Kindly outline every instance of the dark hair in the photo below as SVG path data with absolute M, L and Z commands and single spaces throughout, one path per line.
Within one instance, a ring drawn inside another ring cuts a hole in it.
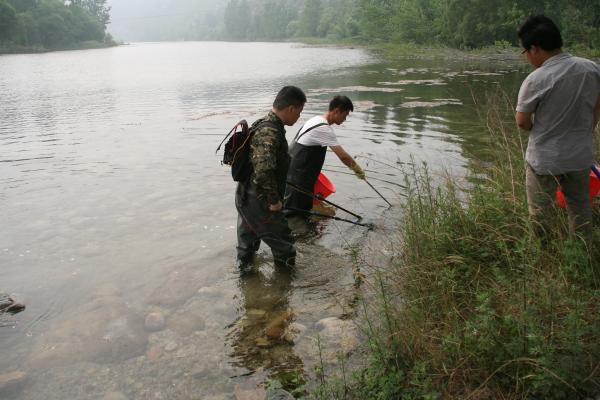
M 346 96 L 337 95 L 330 101 L 329 106 L 329 111 L 332 111 L 339 108 L 343 111 L 354 111 L 352 101 Z
M 556 24 L 549 18 L 543 15 L 535 15 L 527 18 L 520 27 L 517 34 L 523 48 L 528 50 L 534 45 L 542 48 L 543 50 L 550 51 L 562 48 L 563 42 L 560 31 Z
M 304 105 L 307 101 L 306 96 L 303 91 L 299 88 L 294 86 L 284 86 L 278 93 L 273 103 L 273 107 L 280 110 L 284 109 L 290 106 L 299 107 Z

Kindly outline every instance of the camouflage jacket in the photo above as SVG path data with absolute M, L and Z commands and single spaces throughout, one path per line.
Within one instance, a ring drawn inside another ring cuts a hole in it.
M 259 198 L 267 200 L 268 204 L 274 204 L 282 200 L 285 190 L 287 172 L 290 164 L 290 158 L 288 152 L 288 145 L 285 135 L 285 130 L 284 125 L 280 118 L 271 111 L 267 116 L 255 121 L 251 128 L 256 129 L 250 145 L 250 158 L 253 168 L 252 180 L 255 185 L 256 192 Z

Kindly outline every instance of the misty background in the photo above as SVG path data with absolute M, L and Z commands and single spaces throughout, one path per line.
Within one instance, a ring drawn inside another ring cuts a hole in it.
M 108 31 L 116 40 L 126 42 L 196 40 L 209 38 L 213 37 L 220 28 L 223 18 L 223 12 L 228 0 L 109 0 L 106 4 L 110 6 L 111 21 L 108 27 Z

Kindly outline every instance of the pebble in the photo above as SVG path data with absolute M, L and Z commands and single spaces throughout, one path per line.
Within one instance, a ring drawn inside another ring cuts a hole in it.
M 27 374 L 22 371 L 13 371 L 13 372 L 2 374 L 0 374 L 0 394 L 4 392 L 12 391 L 18 389 L 23 382 L 27 379 Z
M 160 357 L 162 353 L 162 349 L 158 346 L 153 346 L 148 349 L 146 354 L 147 360 L 152 362 L 158 360 Z
M 149 332 L 156 332 L 164 329 L 166 324 L 164 316 L 158 312 L 152 312 L 146 316 L 144 324 L 144 328 Z
M 128 399 L 123 393 L 119 392 L 109 392 L 105 394 L 105 396 L 101 399 L 104 400 L 128 400 Z
M 176 342 L 172 341 L 169 341 L 165 346 L 165 351 L 170 352 L 174 351 L 178 346 Z

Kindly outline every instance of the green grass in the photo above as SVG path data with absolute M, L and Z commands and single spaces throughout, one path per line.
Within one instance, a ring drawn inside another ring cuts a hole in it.
M 491 145 L 487 167 L 473 167 L 473 177 L 466 184 L 447 176 L 442 184 L 433 179 L 426 165 L 415 167 L 405 173 L 408 198 L 401 216 L 402 246 L 397 255 L 400 261 L 379 278 L 379 303 L 365 305 L 366 331 L 369 337 L 370 366 L 357 375 L 344 391 L 339 390 L 340 382 L 330 384 L 338 395 L 328 398 L 373 399 L 574 399 L 600 394 L 600 234 L 598 212 L 596 207 L 594 239 L 591 248 L 578 238 L 569 236 L 564 211 L 557 210 L 551 235 L 542 241 L 533 232 L 529 223 L 524 185 L 524 136 L 505 117 L 513 108 L 496 101 L 504 96 L 494 95 L 481 104 Z

